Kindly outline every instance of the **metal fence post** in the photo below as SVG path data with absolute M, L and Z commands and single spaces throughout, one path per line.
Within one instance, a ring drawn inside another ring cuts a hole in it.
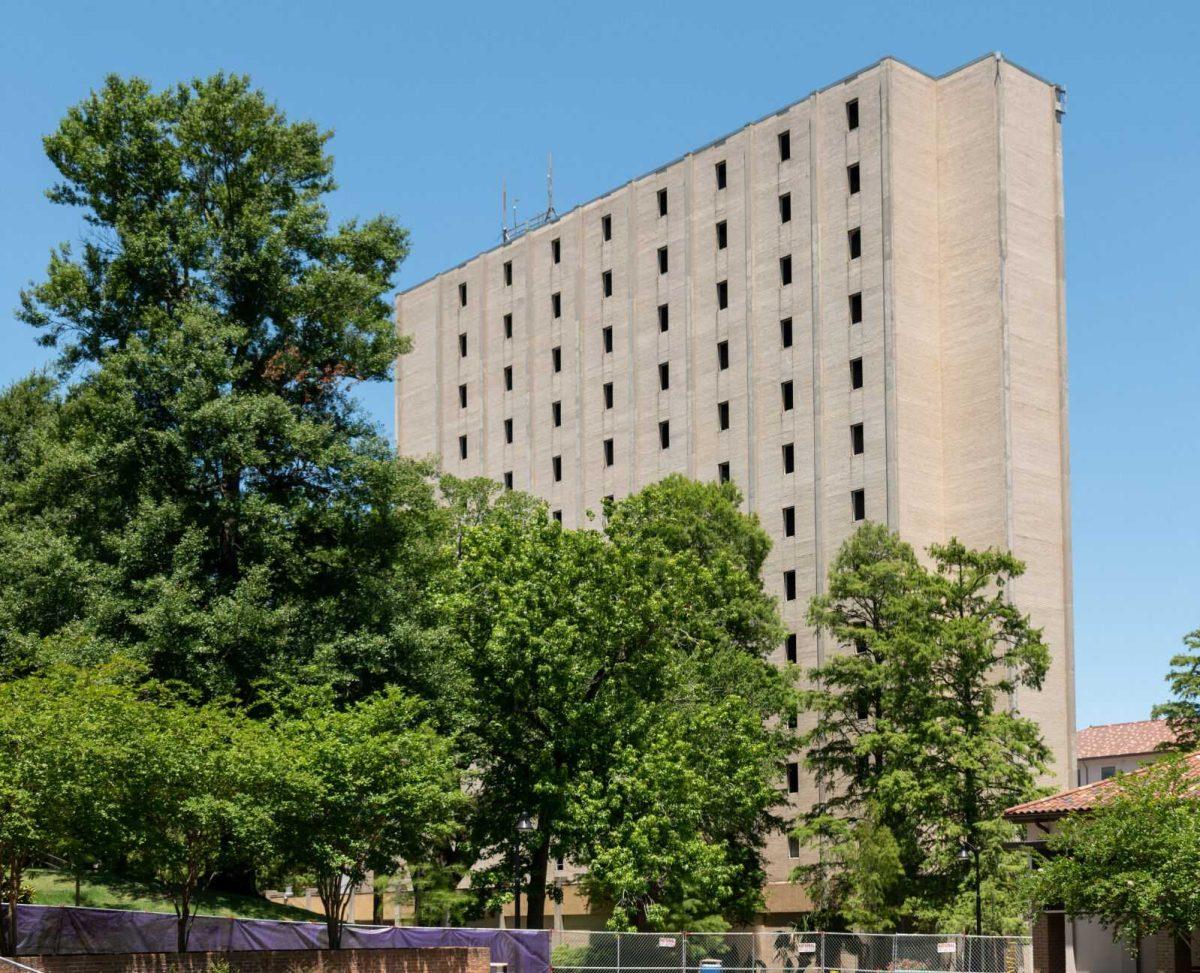
M 617 973 L 621 973 L 621 943 L 623 934 L 618 931 L 616 935 L 616 963 Z

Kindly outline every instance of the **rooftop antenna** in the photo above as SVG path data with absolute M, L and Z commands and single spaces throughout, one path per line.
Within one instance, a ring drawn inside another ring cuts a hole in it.
M 507 220 L 508 208 L 506 185 L 502 180 L 502 242 L 507 243 L 529 231 L 553 222 L 558 218 L 553 202 L 553 166 L 552 153 L 548 153 L 547 174 L 547 206 L 545 211 L 523 222 L 518 222 L 516 205 L 519 200 L 514 197 L 512 208 L 512 223 L 510 227 Z

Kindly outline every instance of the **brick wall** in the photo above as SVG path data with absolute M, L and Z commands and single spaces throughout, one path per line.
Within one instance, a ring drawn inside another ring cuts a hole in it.
M 420 949 L 367 949 L 311 950 L 98 954 L 20 957 L 21 963 L 48 973 L 204 973 L 215 959 L 227 963 L 233 973 L 489 973 L 490 950 L 476 947 L 447 947 Z

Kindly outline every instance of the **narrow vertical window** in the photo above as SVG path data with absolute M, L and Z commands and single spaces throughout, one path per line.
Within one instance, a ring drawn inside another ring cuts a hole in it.
M 790 193 L 785 193 L 779 197 L 779 206 L 780 222 L 784 224 L 789 223 L 792 215 L 791 206 L 791 198 Z
M 716 224 L 716 242 L 718 250 L 723 250 L 727 248 L 727 241 L 728 237 L 727 230 L 727 221 L 721 221 Z
M 727 185 L 727 168 L 726 163 L 723 159 L 715 164 L 716 190 L 724 190 Z
M 796 522 L 794 505 L 782 508 L 782 520 L 784 536 L 789 537 L 795 536 L 795 528 Z
M 561 263 L 561 242 L 560 238 L 554 238 L 551 242 L 551 251 L 552 261 L 555 265 Z
M 605 466 L 610 467 L 614 465 L 614 440 L 610 438 L 603 441 Z
M 848 231 L 848 241 L 849 259 L 853 260 L 858 259 L 861 255 L 861 228 L 857 227 Z
M 562 359 L 561 346 L 554 346 L 552 349 L 552 369 L 554 373 L 559 373 L 562 369 Z
M 459 334 L 458 339 L 459 351 L 460 357 L 467 357 L 467 335 L 465 332 Z
M 552 309 L 552 314 L 553 318 L 557 319 L 561 318 L 562 312 L 561 292 L 556 292 L 551 295 Z
M 468 455 L 468 442 L 466 434 L 459 437 L 459 449 L 460 459 L 465 460 Z
M 865 489 L 856 489 L 851 492 L 852 517 L 855 522 L 863 521 L 866 517 L 865 498 Z
M 665 275 L 668 271 L 668 247 L 664 246 L 659 248 L 657 252 L 658 266 L 659 275 Z
M 863 319 L 863 311 L 862 292 L 857 292 L 849 296 L 849 306 L 850 324 L 856 324 L 861 323 Z
M 721 281 L 717 283 L 717 301 L 719 310 L 728 309 L 728 281 Z
M 504 284 L 507 286 L 511 286 L 513 282 L 513 269 L 511 260 L 503 263 L 503 274 Z
M 861 357 L 850 360 L 850 370 L 851 390 L 857 390 L 863 388 L 863 362 Z
M 552 457 L 552 470 L 553 480 L 559 483 L 562 479 L 562 463 L 561 456 L 557 455 Z
M 780 324 L 781 344 L 783 348 L 788 348 L 792 346 L 793 340 L 792 318 L 781 319 Z
M 787 766 L 787 782 L 788 792 L 796 795 L 799 791 L 799 765 L 795 762 L 790 762 Z
M 466 408 L 467 404 L 467 384 L 460 384 L 458 389 L 460 408 Z
M 718 369 L 723 371 L 729 368 L 730 361 L 729 352 L 729 344 L 727 340 L 721 340 L 717 345 Z
M 660 386 L 660 390 L 668 390 L 670 386 L 669 366 L 669 362 L 663 362 L 658 365 L 658 370 Z
M 503 317 L 503 321 L 504 335 L 505 339 L 511 339 L 513 335 L 513 315 L 510 313 L 506 313 Z
M 863 423 L 854 423 L 850 427 L 852 455 L 862 455 L 864 452 L 864 428 Z
M 511 365 L 509 366 L 505 366 L 503 374 L 505 391 L 512 391 L 513 387 L 513 369 Z
M 561 427 L 562 423 L 562 405 L 561 401 L 554 401 L 552 404 L 552 425 L 555 427 Z
M 784 474 L 793 474 L 795 467 L 795 453 L 794 444 L 788 443 L 782 445 L 782 466 Z
M 800 856 L 800 839 L 794 835 L 788 835 L 787 841 L 788 855 L 789 859 L 798 859 Z
M 792 284 L 792 257 L 788 255 L 780 258 L 779 264 L 780 270 L 780 278 L 781 286 L 786 286 Z
M 663 304 L 658 306 L 658 321 L 660 332 L 666 332 L 669 327 L 669 304 Z
M 604 241 L 611 241 L 612 237 L 612 219 L 611 215 L 603 215 L 601 221 L 602 237 Z
M 467 284 L 465 283 L 460 283 L 458 289 L 459 293 L 460 307 L 465 307 L 467 304 Z
M 613 334 L 611 326 L 605 326 L 602 331 L 603 349 L 605 353 L 611 353 L 613 350 Z
M 668 197 L 667 188 L 659 189 L 657 194 L 658 212 L 660 217 L 666 216 L 668 212 Z
M 504 430 L 505 442 L 508 444 L 512 444 L 514 440 L 514 421 L 511 417 L 504 420 Z
M 848 190 L 851 195 L 857 194 L 860 190 L 860 168 L 858 162 L 847 166 L 847 176 Z
M 613 292 L 613 278 L 611 270 L 607 270 L 602 273 L 602 291 L 604 297 L 611 297 Z
M 720 431 L 727 431 L 730 427 L 730 407 L 728 401 L 723 401 L 718 403 L 718 425 Z
M 513 488 L 513 475 L 512 471 L 506 471 L 503 476 L 504 480 L 504 489 L 511 491 Z
M 556 523 L 562 524 L 563 519 L 562 509 L 557 509 L 552 511 L 552 517 Z
M 731 469 L 729 461 L 718 463 L 718 481 L 721 483 L 729 482 L 731 478 Z
M 858 129 L 859 125 L 859 104 L 858 99 L 852 99 L 846 103 L 847 130 L 852 131 Z
M 787 635 L 785 646 L 785 658 L 788 663 L 796 663 L 798 659 L 798 647 L 797 636 L 794 632 Z
M 612 381 L 603 384 L 603 394 L 604 408 L 607 410 L 613 408 L 614 402 L 614 386 Z
M 785 600 L 790 601 L 796 600 L 796 572 L 793 568 L 784 572 L 783 578 L 784 596 Z
M 780 162 L 788 161 L 791 156 L 790 131 L 786 130 L 778 134 L 778 142 L 779 158 Z
M 794 403 L 793 384 L 792 380 L 788 380 L 781 383 L 781 393 L 782 407 L 783 411 L 788 411 L 792 410 Z
M 666 451 L 670 446 L 670 427 L 669 420 L 663 420 L 659 422 L 659 428 L 660 448 Z

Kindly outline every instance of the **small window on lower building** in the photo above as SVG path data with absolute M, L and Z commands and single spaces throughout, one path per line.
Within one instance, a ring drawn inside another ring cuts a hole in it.
M 779 198 L 779 206 L 780 222 L 784 224 L 791 222 L 791 198 L 790 193 L 784 193 Z
M 794 459 L 795 455 L 794 444 L 788 443 L 782 446 L 782 465 L 784 474 L 789 474 L 794 473 L 795 464 Z
M 668 272 L 669 263 L 668 248 L 664 246 L 659 248 L 657 252 L 658 265 L 658 269 L 660 276 Z
M 798 641 L 796 633 L 790 633 L 787 637 L 785 645 L 785 658 L 788 663 L 796 663 L 798 660 Z
M 514 423 L 512 418 L 506 418 L 504 421 L 504 430 L 505 442 L 508 444 L 512 444 L 514 440 Z
M 1116 775 L 1116 766 L 1103 766 L 1101 769 L 1101 779 L 1103 780 L 1111 778 Z
M 786 601 L 792 601 L 796 599 L 797 588 L 796 585 L 796 572 L 793 568 L 785 571 L 783 577 L 784 597 Z
M 728 281 L 721 281 L 717 283 L 717 299 L 718 309 L 722 310 L 728 308 Z
M 467 357 L 467 333 L 460 333 L 458 337 L 459 351 L 460 357 Z
M 783 411 L 789 411 L 793 409 L 794 401 L 793 383 L 790 379 L 781 383 L 781 402 Z
M 796 522 L 794 506 L 789 506 L 782 509 L 783 532 L 785 537 L 791 537 L 795 535 L 795 528 Z
M 605 465 L 609 467 L 614 465 L 614 440 L 610 438 L 604 440 L 603 445 L 604 457 Z
M 554 521 L 561 524 L 563 520 L 563 515 L 561 509 L 553 510 L 551 515 Z
M 780 258 L 779 264 L 780 270 L 780 280 L 781 286 L 789 286 L 792 282 L 792 257 L 789 255 Z
M 505 391 L 512 391 L 513 387 L 513 370 L 512 366 L 505 366 L 503 373 Z
M 860 191 L 860 171 L 859 164 L 855 163 L 847 166 L 847 182 L 849 194 L 854 195 Z
M 459 436 L 459 449 L 460 459 L 466 460 L 468 454 L 468 440 L 466 435 Z
M 458 386 L 458 391 L 460 406 L 460 408 L 465 408 L 467 405 L 467 384 L 462 384 Z
M 551 295 L 552 309 L 552 316 L 556 319 L 561 318 L 562 314 L 562 307 L 561 292 L 556 292 Z
M 851 439 L 852 455 L 860 455 L 864 453 L 864 428 L 863 423 L 856 423 L 851 425 L 850 433 Z
M 718 420 L 719 430 L 724 431 L 730 429 L 730 410 L 728 401 L 723 401 L 718 403 Z
M 664 303 L 658 306 L 658 321 L 660 332 L 666 332 L 669 327 L 669 305 Z
M 554 346 L 552 349 L 552 369 L 554 373 L 559 373 L 562 369 L 562 359 L 561 346 Z
M 507 471 L 503 474 L 504 488 L 507 490 L 513 490 L 513 471 Z
M 612 409 L 614 402 L 614 384 L 610 381 L 603 384 L 603 397 L 605 409 Z
M 611 326 L 605 326 L 602 331 L 602 335 L 603 349 L 605 353 L 611 353 L 613 350 L 613 334 Z
M 863 388 L 863 362 L 861 357 L 850 360 L 850 378 L 852 390 L 858 390 Z
M 660 386 L 660 390 L 668 390 L 670 386 L 669 362 L 663 362 L 658 365 L 658 370 Z
M 789 859 L 798 859 L 800 856 L 800 846 L 799 839 L 793 835 L 789 835 L 787 839 L 788 853 Z
M 849 259 L 853 260 L 858 259 L 861 255 L 861 228 L 857 227 L 848 231 L 848 239 Z
M 729 461 L 718 463 L 718 482 L 723 483 L 729 482 L 731 479 L 731 469 Z
M 659 422 L 659 428 L 660 448 L 664 450 L 670 448 L 670 427 L 669 420 L 663 420 Z
M 565 870 L 565 859 L 562 857 L 557 857 L 555 865 L 556 871 L 560 872 Z
M 504 335 L 505 339 L 511 339 L 513 336 L 513 315 L 510 313 L 506 313 L 503 318 Z
M 787 765 L 787 788 L 789 793 L 794 794 L 799 793 L 799 765 L 795 762 L 789 762 Z
M 721 221 L 716 224 L 716 244 L 718 250 L 723 250 L 727 248 L 727 242 L 728 238 L 727 231 L 727 221 Z
M 790 317 L 780 320 L 781 343 L 783 348 L 788 348 L 792 346 L 793 342 L 793 331 L 792 320 Z
M 729 368 L 730 361 L 729 354 L 729 344 L 727 340 L 718 341 L 717 347 L 718 361 L 718 368 L 723 371 Z
M 722 160 L 715 164 L 716 190 L 724 190 L 727 185 L 727 167 L 726 162 Z
M 607 270 L 602 273 L 602 291 L 604 297 L 611 297 L 613 293 L 613 278 L 611 270 Z
M 849 296 L 849 304 L 850 324 L 856 324 L 861 323 L 863 319 L 863 305 L 861 292 L 857 292 Z
M 559 483 L 562 479 L 562 457 L 557 455 L 552 457 L 552 468 L 553 480 Z
M 859 489 L 851 491 L 852 511 L 852 519 L 856 522 L 862 521 L 866 519 L 865 495 L 865 489 Z

